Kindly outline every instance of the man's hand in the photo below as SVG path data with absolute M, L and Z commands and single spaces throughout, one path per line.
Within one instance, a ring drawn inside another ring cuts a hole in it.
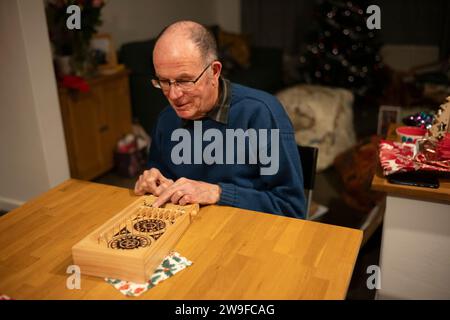
M 175 204 L 185 205 L 190 203 L 207 204 L 214 204 L 218 202 L 220 198 L 221 189 L 219 185 L 212 184 L 204 182 L 192 180 L 185 178 L 181 178 L 163 191 L 159 196 L 157 200 L 153 203 L 153 207 L 158 207 L 170 201 Z
M 173 180 L 169 179 L 163 176 L 159 170 L 155 168 L 149 170 L 145 170 L 138 180 L 135 185 L 134 191 L 136 195 L 143 195 L 146 193 L 150 193 L 156 196 L 158 196 L 165 190 L 174 183 Z

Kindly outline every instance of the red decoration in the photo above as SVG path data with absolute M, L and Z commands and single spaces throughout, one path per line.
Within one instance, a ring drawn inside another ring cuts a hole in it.
M 88 92 L 90 89 L 89 84 L 82 78 L 78 76 L 69 76 L 67 75 L 62 78 L 62 86 L 68 88 L 68 89 L 77 90 L 81 92 Z
M 386 176 L 398 172 L 419 171 L 450 172 L 450 160 L 443 160 L 437 161 L 428 159 L 424 153 L 416 150 L 416 145 L 411 143 L 402 143 L 385 140 L 381 140 L 379 146 L 379 156 L 384 175 Z
M 446 133 L 442 140 L 437 144 L 437 149 L 439 158 L 440 158 L 443 160 L 450 160 L 450 133 Z

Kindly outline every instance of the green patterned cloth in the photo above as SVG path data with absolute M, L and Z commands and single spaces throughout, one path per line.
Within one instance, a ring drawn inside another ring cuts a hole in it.
M 138 296 L 157 285 L 160 282 L 170 277 L 189 266 L 193 263 L 186 258 L 181 256 L 178 252 L 171 252 L 163 261 L 155 271 L 147 283 L 141 284 L 128 281 L 124 281 L 119 279 L 105 278 L 106 282 L 111 284 L 123 294 L 127 296 Z

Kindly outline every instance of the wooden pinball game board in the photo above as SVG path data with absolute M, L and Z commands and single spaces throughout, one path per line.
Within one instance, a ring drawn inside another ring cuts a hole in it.
M 198 205 L 181 206 L 167 203 L 163 208 L 153 208 L 152 204 L 157 197 L 151 196 L 142 196 L 103 224 L 72 247 L 72 255 L 74 263 L 80 267 L 81 274 L 120 279 L 140 283 L 146 283 L 154 271 L 176 244 L 191 223 L 192 217 L 198 213 L 199 209 Z

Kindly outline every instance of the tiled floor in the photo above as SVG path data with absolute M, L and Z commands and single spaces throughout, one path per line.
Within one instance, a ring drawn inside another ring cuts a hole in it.
M 320 222 L 352 228 L 358 228 L 363 224 L 365 216 L 348 207 L 341 199 L 338 192 L 340 188 L 339 181 L 334 171 L 330 169 L 317 175 L 315 189 L 313 195 L 314 201 L 326 206 L 330 209 L 325 215 L 320 218 Z M 368 266 L 373 265 L 378 265 L 381 241 L 381 226 L 361 249 L 355 266 L 352 279 L 348 290 L 347 299 L 352 300 L 359 300 L 374 299 L 376 291 L 367 289 L 366 282 L 369 275 L 366 272 Z M 112 172 L 105 175 L 94 180 L 95 182 L 113 185 L 131 189 L 134 188 L 136 178 L 123 178 Z

